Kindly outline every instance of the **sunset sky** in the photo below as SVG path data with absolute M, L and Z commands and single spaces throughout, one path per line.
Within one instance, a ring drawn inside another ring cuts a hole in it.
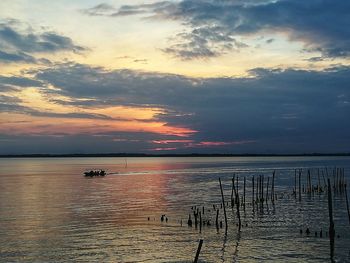
M 1 0 L 0 5 L 0 154 L 59 153 L 109 153 L 113 152 L 154 153 L 277 153 L 350 152 L 350 1 L 338 0 L 238 0 L 116 1 L 68 0 L 53 1 L 41 0 Z

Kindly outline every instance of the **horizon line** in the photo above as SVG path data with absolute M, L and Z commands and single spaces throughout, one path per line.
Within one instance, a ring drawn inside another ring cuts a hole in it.
M 74 153 L 52 154 L 47 153 L 39 154 L 0 154 L 0 158 L 54 158 L 83 157 L 283 157 L 314 156 L 350 156 L 350 152 L 330 153 L 321 153 L 315 152 L 313 153 L 236 153 L 238 154 L 230 153 L 168 153 L 160 154 L 138 153 Z

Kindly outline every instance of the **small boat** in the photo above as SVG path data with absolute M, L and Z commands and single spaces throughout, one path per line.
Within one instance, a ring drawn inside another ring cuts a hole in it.
M 107 175 L 105 171 L 103 170 L 91 170 L 87 172 L 84 172 L 84 176 L 87 177 L 103 177 Z

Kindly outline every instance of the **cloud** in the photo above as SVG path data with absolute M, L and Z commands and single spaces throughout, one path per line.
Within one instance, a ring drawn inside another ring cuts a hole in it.
M 16 96 L 0 95 L 0 109 L 2 113 L 6 112 L 11 113 L 15 113 L 24 114 L 37 117 L 63 118 L 74 119 L 76 118 L 81 119 L 92 119 L 113 120 L 117 120 L 102 114 L 98 114 L 79 112 L 73 112 L 61 113 L 42 111 L 36 110 L 29 107 L 21 105 L 22 101 L 18 98 Z
M 90 8 L 81 10 L 82 13 L 87 15 L 94 16 L 103 16 L 110 15 L 116 11 L 116 9 L 112 6 L 108 4 L 104 3 L 102 3 Z
M 7 63 L 10 62 L 23 62 L 32 63 L 36 63 L 37 61 L 34 57 L 29 55 L 22 52 L 17 52 L 19 51 L 12 53 L 8 53 L 0 50 L 0 61 Z
M 296 41 L 303 43 L 305 52 L 320 52 L 324 58 L 350 57 L 350 20 L 348 14 L 350 7 L 350 2 L 341 0 L 321 0 L 299 1 L 292 0 L 260 1 L 233 1 L 201 0 L 183 0 L 177 2 L 165 1 L 149 4 L 123 6 L 105 15 L 118 17 L 119 16 L 141 14 L 145 17 L 154 19 L 175 20 L 180 22 L 188 28 L 179 34 L 173 40 L 169 47 L 162 50 L 183 59 L 193 59 L 217 56 L 233 50 L 238 50 L 248 44 L 240 42 L 238 37 L 256 35 L 273 34 L 287 36 L 289 41 Z
M 81 10 L 81 12 L 87 15 L 94 16 L 104 16 L 117 17 L 135 15 L 143 14 L 147 14 L 151 11 L 154 11 L 158 13 L 165 12 L 170 9 L 176 7 L 176 4 L 169 1 L 160 1 L 162 2 L 157 2 L 149 4 L 131 5 L 123 5 L 117 9 L 111 5 L 104 3 L 99 4 L 91 8 Z
M 12 111 L 10 112 L 17 111 L 21 111 L 26 108 L 21 106 L 18 104 L 22 101 L 16 97 L 12 96 L 4 95 L 0 94 L 0 108 L 1 112 L 5 112 Z
M 152 120 L 165 123 L 170 127 L 185 127 L 197 132 L 190 135 L 186 140 L 193 140 L 192 146 L 204 151 L 205 142 L 220 142 L 216 145 L 219 150 L 234 151 L 268 151 L 275 152 L 283 150 L 297 152 L 312 149 L 316 151 L 332 151 L 349 147 L 348 135 L 350 131 L 348 119 L 350 112 L 349 100 L 350 92 L 348 85 L 350 81 L 350 68 L 345 66 L 331 68 L 321 71 L 286 69 L 273 69 L 263 68 L 251 69 L 249 77 L 231 78 L 190 78 L 185 76 L 128 70 L 108 70 L 104 68 L 72 63 L 57 64 L 53 67 L 32 72 L 35 80 L 55 88 L 50 90 L 44 88 L 43 92 L 47 92 L 47 96 L 54 98 L 58 95 L 70 98 L 70 103 L 62 101 L 62 105 L 68 104 L 89 109 L 117 106 L 136 107 L 154 107 L 162 109 Z M 181 147 L 177 144 L 176 148 L 191 151 L 184 146 L 190 144 L 183 142 Z M 174 133 L 165 140 L 180 140 Z M 240 144 L 230 142 L 250 142 Z M 153 141 L 162 141 L 158 137 Z
M 37 54 L 55 53 L 56 52 L 67 51 L 77 53 L 83 52 L 87 50 L 87 48 L 75 44 L 71 38 L 59 34 L 55 32 L 36 32 L 31 28 L 22 23 L 10 20 L 12 21 L 6 21 L 0 22 L 0 61 L 7 63 L 14 62 L 36 63 L 47 64 L 51 62 L 45 58 L 36 58 Z
M 126 149 L 135 149 L 138 144 L 143 150 L 167 148 L 175 148 L 179 152 L 265 152 L 275 152 L 333 151 L 347 151 L 350 145 L 349 137 L 350 127 L 348 120 L 350 113 L 350 92 L 348 84 L 350 80 L 350 66 L 335 66 L 321 71 L 309 70 L 258 68 L 250 70 L 248 77 L 191 78 L 179 75 L 129 70 L 113 70 L 81 64 L 69 63 L 57 63 L 48 68 L 30 70 L 31 78 L 15 76 L 9 77 L 0 76 L 0 85 L 19 89 L 34 86 L 52 103 L 60 105 L 74 107 L 74 111 L 66 113 L 40 112 L 23 106 L 16 97 L 5 95 L 0 99 L 1 112 L 15 112 L 43 118 L 86 119 L 93 123 L 103 123 L 108 129 L 101 127 L 89 135 L 112 136 L 112 129 L 108 122 L 123 121 L 100 110 L 116 107 L 147 109 L 159 109 L 150 119 L 138 120 L 139 133 L 135 133 L 135 129 L 129 131 L 130 136 L 114 137 L 113 143 L 118 143 Z M 157 124 L 159 131 L 148 137 L 146 141 L 141 141 L 147 137 L 139 134 L 151 134 L 153 130 L 144 128 Z M 127 148 L 129 140 L 133 140 L 132 147 Z M 77 135 L 85 130 L 74 129 Z M 132 121 L 130 116 L 126 116 L 127 121 Z M 85 136 L 80 143 L 87 142 Z M 123 129 L 123 124 L 117 129 Z
M 10 85 L 16 87 L 42 87 L 43 85 L 43 83 L 39 81 L 30 78 L 15 76 L 1 76 L 0 74 L 0 84 L 6 85 Z

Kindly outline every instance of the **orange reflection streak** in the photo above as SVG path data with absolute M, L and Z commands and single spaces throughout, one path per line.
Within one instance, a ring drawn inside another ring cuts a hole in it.
M 5 134 L 20 135 L 26 134 L 29 135 L 51 135 L 64 134 L 68 135 L 85 134 L 101 134 L 119 131 L 132 132 L 147 132 L 165 135 L 172 135 L 182 137 L 187 137 L 198 131 L 189 128 L 183 127 L 172 126 L 165 122 L 154 121 L 150 120 L 145 121 L 139 120 L 120 120 L 98 119 L 63 118 L 41 117 L 37 117 L 20 114 L 14 114 L 4 113 L 0 115 L 0 132 Z

